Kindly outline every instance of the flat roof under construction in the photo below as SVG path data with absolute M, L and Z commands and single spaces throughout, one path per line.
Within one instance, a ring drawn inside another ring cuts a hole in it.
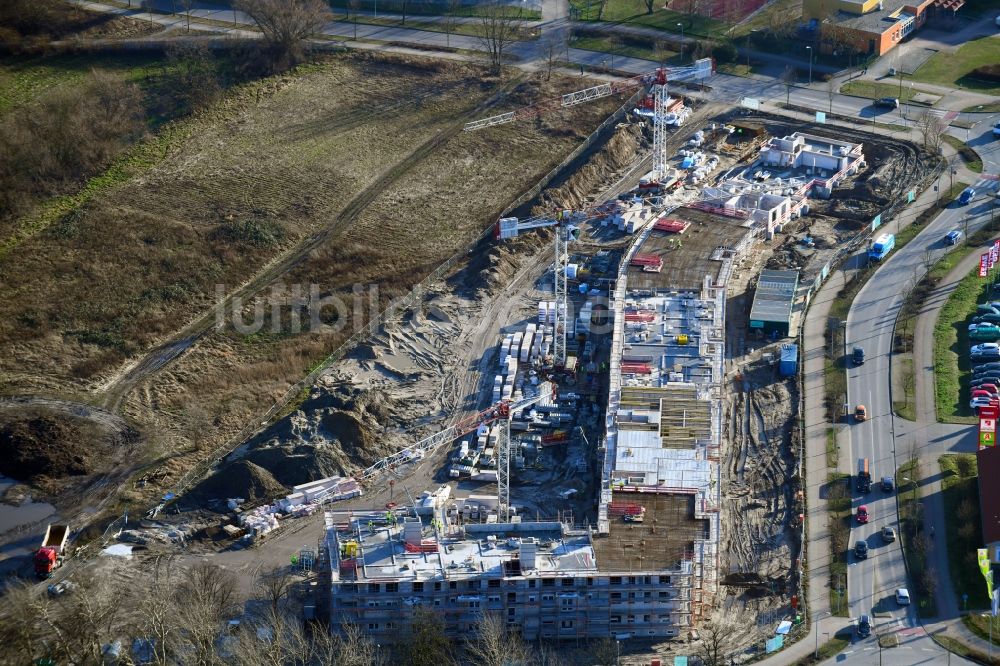
M 651 571 L 677 568 L 681 560 L 690 560 L 695 539 L 709 539 L 709 520 L 694 518 L 696 496 L 692 494 L 646 494 L 615 492 L 611 508 L 616 511 L 634 511 L 630 506 L 639 506 L 646 510 L 642 522 L 626 522 L 622 516 L 612 516 L 609 536 L 594 538 L 593 545 L 599 569 L 611 571 Z
M 706 275 L 717 280 L 722 263 L 721 248 L 731 248 L 749 232 L 744 219 L 731 219 L 694 209 L 680 208 L 670 213 L 669 217 L 688 221 L 692 224 L 681 234 L 653 231 L 643 243 L 640 252 L 645 255 L 654 255 L 662 258 L 663 266 L 660 272 L 648 272 L 633 266 L 628 269 L 628 290 L 658 289 L 701 290 Z

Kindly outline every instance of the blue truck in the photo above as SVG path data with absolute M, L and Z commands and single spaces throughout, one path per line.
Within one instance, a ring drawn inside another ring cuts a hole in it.
M 895 242 L 895 238 L 893 234 L 883 234 L 877 238 L 870 248 L 868 254 L 870 260 L 878 261 L 884 258 L 894 248 Z

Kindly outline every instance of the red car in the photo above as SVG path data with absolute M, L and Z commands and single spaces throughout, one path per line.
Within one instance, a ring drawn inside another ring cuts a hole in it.
M 869 520 L 869 514 L 866 505 L 862 505 L 858 507 L 856 515 L 857 522 L 860 524 L 866 524 Z

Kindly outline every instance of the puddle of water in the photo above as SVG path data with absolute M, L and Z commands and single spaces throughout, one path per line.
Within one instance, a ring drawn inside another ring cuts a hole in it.
M 42 521 L 56 513 L 55 507 L 48 503 L 31 501 L 30 496 L 26 501 L 18 505 L 0 503 L 0 536 L 20 526 Z M 17 483 L 10 479 L 4 477 L 0 477 L 0 496 Z

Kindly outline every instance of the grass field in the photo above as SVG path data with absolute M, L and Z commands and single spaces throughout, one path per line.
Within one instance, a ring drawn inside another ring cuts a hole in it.
M 649 42 L 653 40 L 618 38 L 606 36 L 586 35 L 573 36 L 569 47 L 608 53 L 609 55 L 609 68 L 611 64 L 611 55 L 638 58 L 664 63 L 669 62 L 677 57 L 678 53 L 662 47 L 658 48 Z
M 370 15 L 360 15 L 356 17 L 353 13 L 348 21 L 364 24 L 392 27 L 404 27 L 408 29 L 420 30 L 478 37 L 484 34 L 483 27 L 479 22 L 457 22 L 450 24 L 442 17 L 408 17 L 404 23 L 401 18 L 374 17 Z M 527 41 L 538 38 L 538 31 L 531 23 L 518 28 L 513 38 L 520 41 Z
M 831 611 L 834 616 L 847 616 L 849 611 L 846 601 L 847 581 L 847 567 L 852 545 L 850 541 L 850 523 L 852 516 L 851 502 L 850 475 L 838 472 L 828 474 L 825 494 L 830 532 L 830 543 L 831 553 L 829 590 Z
M 969 41 L 953 53 L 943 51 L 936 54 L 917 70 L 912 80 L 960 87 L 985 94 L 994 95 L 1000 94 L 1000 83 L 973 79 L 969 75 L 976 68 L 983 65 L 1000 62 L 1000 38 L 989 36 Z
M 482 6 L 462 4 L 457 5 L 447 2 L 414 2 L 410 0 L 366 0 L 358 0 L 356 9 L 365 12 L 383 12 L 387 14 L 402 14 L 405 5 L 406 15 L 445 16 L 451 16 L 470 17 L 481 16 L 485 10 Z M 532 9 L 523 9 L 519 7 L 509 6 L 503 8 L 512 16 L 516 16 L 528 20 L 536 20 L 541 18 L 541 11 Z M 348 0 L 330 0 L 329 4 L 337 15 L 342 11 L 355 11 Z
M 964 142 L 960 139 L 949 134 L 942 134 L 942 139 L 954 148 L 959 151 L 959 155 L 969 170 L 977 173 L 981 173 L 983 169 L 983 163 L 981 158 L 975 150 L 971 148 Z
M 933 567 L 928 567 L 928 556 L 930 549 L 934 547 L 933 542 L 924 532 L 922 516 L 922 507 L 918 485 L 923 478 L 923 472 L 915 457 L 899 465 L 896 472 L 897 502 L 900 524 L 899 536 L 907 566 L 911 594 L 917 601 L 917 612 L 919 617 L 934 617 L 937 611 L 936 594 L 936 579 L 937 573 Z
M 948 549 L 949 569 L 958 603 L 961 607 L 961 594 L 968 594 L 968 609 L 989 609 L 989 601 L 984 580 L 978 567 L 976 551 L 982 543 L 978 488 L 978 474 L 975 454 L 942 455 L 939 459 L 945 515 L 954 518 L 945 522 L 947 540 L 935 542 Z
M 910 102 L 913 95 L 923 93 L 933 94 L 910 86 L 904 83 L 901 91 L 898 85 L 888 83 L 869 81 L 851 81 L 841 86 L 840 93 L 848 95 L 870 99 L 885 97 L 897 98 L 902 102 Z
M 965 626 L 976 635 L 987 642 L 992 636 L 992 642 L 994 646 L 1000 645 L 1000 618 L 993 618 L 989 615 L 982 612 L 970 612 L 962 617 L 962 621 Z M 984 663 L 990 663 L 996 664 L 1000 663 L 1000 655 L 997 655 L 998 650 L 993 649 L 994 657 L 992 663 L 987 658 L 987 654 L 980 654 L 980 660 Z M 980 580 L 985 591 L 985 584 L 980 575 Z M 990 625 L 992 621 L 992 628 Z
M 647 13 L 644 0 L 616 0 L 608 2 L 603 16 L 599 17 L 600 3 L 595 0 L 570 0 L 571 11 L 579 12 L 579 21 L 598 21 L 648 27 L 675 33 L 703 37 L 718 37 L 724 34 L 728 28 L 727 24 L 699 15 L 690 16 L 684 13 L 658 8 L 651 14 Z M 677 24 L 683 24 L 683 30 Z
M 975 423 L 975 418 L 968 406 L 969 390 L 964 380 L 970 369 L 968 349 L 970 344 L 968 336 L 967 323 L 973 314 L 977 303 L 985 302 L 987 293 L 983 279 L 978 277 L 978 266 L 960 282 L 942 309 L 935 327 L 934 344 L 934 364 L 936 408 L 939 421 L 951 423 Z

